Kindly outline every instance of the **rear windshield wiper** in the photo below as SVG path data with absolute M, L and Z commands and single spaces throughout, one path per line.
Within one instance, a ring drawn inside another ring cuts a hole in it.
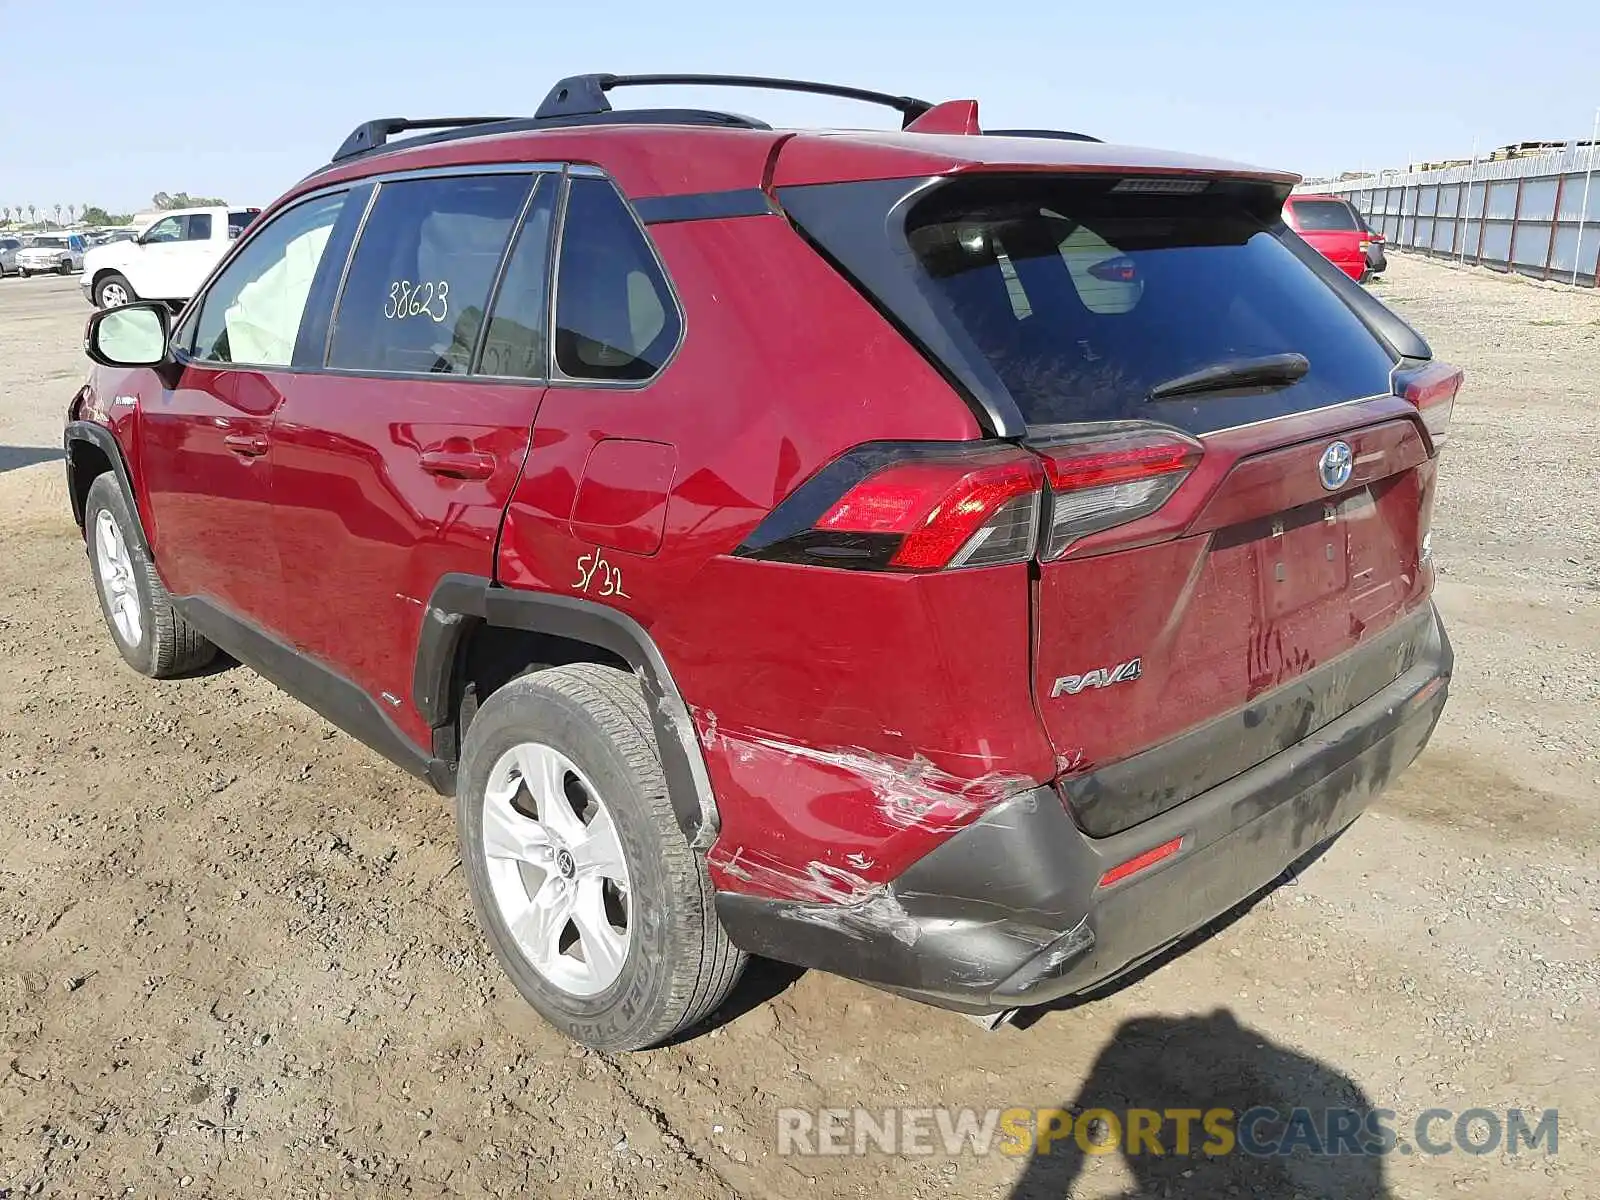
M 1162 382 L 1152 387 L 1146 397 L 1147 401 L 1157 401 L 1186 395 L 1256 386 L 1288 385 L 1302 378 L 1310 369 L 1309 360 L 1303 355 L 1291 352 L 1216 363 Z

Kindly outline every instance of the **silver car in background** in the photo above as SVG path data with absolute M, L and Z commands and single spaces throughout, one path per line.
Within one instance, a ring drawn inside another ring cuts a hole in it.
M 10 275 L 21 273 L 17 259 L 18 253 L 22 245 L 21 240 L 14 236 L 0 235 L 0 278 Z
M 40 234 L 27 237 L 17 253 L 17 263 L 23 275 L 51 272 L 65 275 L 82 270 L 86 243 L 82 235 L 75 234 Z

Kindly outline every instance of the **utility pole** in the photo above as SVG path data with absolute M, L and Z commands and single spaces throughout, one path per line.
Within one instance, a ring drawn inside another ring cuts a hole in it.
M 1591 184 L 1595 166 L 1596 152 L 1596 142 L 1600 140 L 1600 108 L 1597 108 L 1589 146 L 1588 162 L 1582 196 L 1576 242 L 1574 249 L 1574 264 L 1571 282 L 1575 287 L 1577 282 L 1581 260 L 1581 252 Z M 1600 289 L 1600 259 L 1597 259 L 1596 286 Z

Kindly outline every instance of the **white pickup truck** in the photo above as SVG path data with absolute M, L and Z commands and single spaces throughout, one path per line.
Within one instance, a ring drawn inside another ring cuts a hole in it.
M 236 239 L 260 212 L 259 208 L 206 207 L 175 210 L 163 214 L 134 238 L 91 248 L 85 256 L 81 283 L 89 302 L 99 308 L 113 307 L 140 299 L 165 301 L 176 304 L 190 299 Z

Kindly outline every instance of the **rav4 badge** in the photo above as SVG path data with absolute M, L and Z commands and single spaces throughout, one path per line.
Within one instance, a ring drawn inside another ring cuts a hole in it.
M 1055 679 L 1050 695 L 1052 699 L 1065 695 L 1075 695 L 1088 688 L 1098 689 L 1115 684 L 1136 681 L 1142 673 L 1142 661 L 1138 657 L 1118 665 L 1101 668 L 1080 675 L 1066 675 Z

